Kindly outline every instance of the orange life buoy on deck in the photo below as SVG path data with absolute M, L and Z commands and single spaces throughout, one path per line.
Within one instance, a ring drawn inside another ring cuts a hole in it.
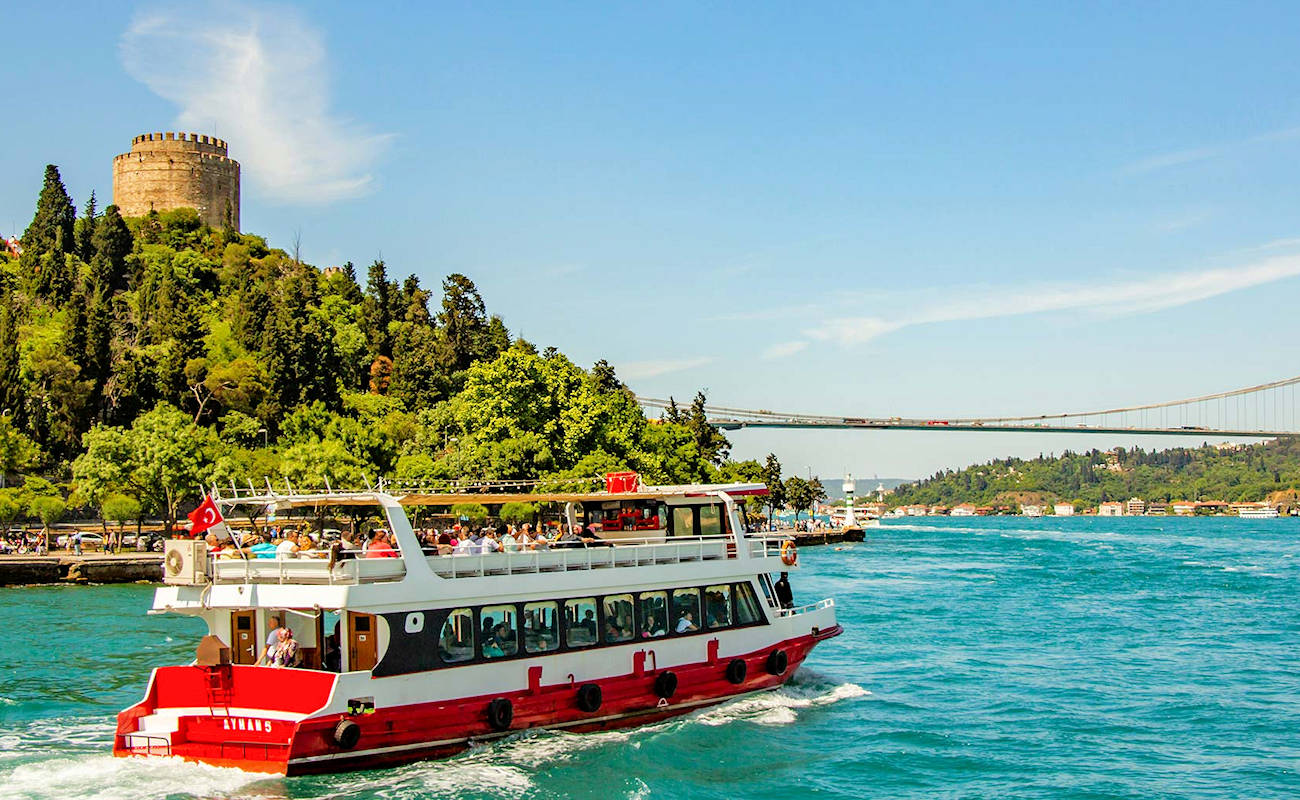
M 796 543 L 792 540 L 787 540 L 781 543 L 780 552 L 780 557 L 782 562 L 788 566 L 793 566 L 797 563 L 798 557 Z

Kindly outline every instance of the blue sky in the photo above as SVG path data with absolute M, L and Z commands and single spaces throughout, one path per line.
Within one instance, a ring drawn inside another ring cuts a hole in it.
M 53 2 L 9 10 L 3 56 L 8 111 L 0 154 L 0 233 L 20 232 L 30 218 L 44 163 L 58 163 L 78 204 L 94 188 L 104 204 L 111 193 L 111 161 L 139 132 L 184 129 L 221 135 L 244 167 L 243 226 L 284 247 L 301 230 L 304 255 L 321 266 L 351 260 L 362 268 L 382 252 L 392 272 L 433 283 L 452 270 L 470 275 L 513 331 L 588 363 L 605 356 L 638 392 L 688 397 L 701 387 L 719 404 L 860 416 L 940 416 L 1067 411 L 1189 396 L 1296 374 L 1300 262 L 1300 30 L 1293 4 L 590 4 L 417 4 L 371 10 L 354 4 L 264 5 L 142 3 L 100 8 Z M 913 476 L 996 456 L 1132 443 L 1126 439 L 944 434 L 741 432 L 731 436 L 741 457 L 776 451 L 793 471 Z

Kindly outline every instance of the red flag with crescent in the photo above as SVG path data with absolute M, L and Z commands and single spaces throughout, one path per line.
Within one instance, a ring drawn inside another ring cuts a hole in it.
M 203 503 L 188 515 L 191 525 L 188 532 L 194 536 L 198 536 L 223 522 L 223 518 L 216 504 L 210 496 L 205 496 Z

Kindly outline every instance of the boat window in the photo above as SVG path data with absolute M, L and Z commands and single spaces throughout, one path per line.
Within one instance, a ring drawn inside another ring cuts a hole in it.
M 557 649 L 559 645 L 559 619 L 558 604 L 554 602 L 537 602 L 524 605 L 523 627 L 525 648 L 528 653 L 550 652 Z
M 750 583 L 740 583 L 735 585 L 735 606 L 737 623 L 741 625 L 753 624 L 763 621 L 757 598 Z
M 585 647 L 596 644 L 597 638 L 596 600 L 590 597 L 566 601 L 565 606 L 566 634 L 566 642 L 569 647 Z
M 671 535 L 676 536 L 692 536 L 696 535 L 695 526 L 695 508 L 688 506 L 679 506 L 672 509 L 672 530 Z
M 673 632 L 678 633 L 685 633 L 698 630 L 700 626 L 700 615 L 699 590 L 695 588 L 677 589 L 672 591 L 673 614 Z
M 720 506 L 716 505 L 700 506 L 700 517 L 699 534 L 702 536 L 717 536 L 723 534 L 722 521 L 722 516 L 720 512 Z
M 604 599 L 604 618 L 603 641 L 607 643 L 613 643 L 629 641 L 634 637 L 632 595 L 628 594 L 607 596 Z
M 518 649 L 517 639 L 518 631 L 515 606 L 511 605 L 485 606 L 480 611 L 479 639 L 483 658 L 497 658 L 515 655 Z
M 444 624 L 439 641 L 439 654 L 444 663 L 462 662 L 472 660 L 474 656 L 473 617 L 471 609 L 459 608 L 451 611 Z
M 729 626 L 731 622 L 731 590 L 729 585 L 706 586 L 704 598 L 706 627 L 711 628 L 720 628 Z
M 667 608 L 667 593 L 663 591 L 641 593 L 638 598 L 639 620 L 640 631 L 643 638 L 655 638 L 664 636 L 666 632 Z

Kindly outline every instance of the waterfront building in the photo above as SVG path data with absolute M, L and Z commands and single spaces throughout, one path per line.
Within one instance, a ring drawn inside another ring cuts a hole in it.
M 974 516 L 976 512 L 976 508 L 973 504 L 967 503 L 962 503 L 952 508 L 950 515 L 956 517 L 967 517 Z
M 1042 517 L 1044 514 L 1042 505 L 1025 504 L 1021 506 L 1021 514 L 1028 517 Z
M 1124 504 L 1117 502 L 1103 502 L 1098 507 L 1098 516 L 1109 516 L 1116 517 L 1124 515 L 1125 508 Z
M 1277 507 L 1265 502 L 1255 502 L 1253 503 L 1238 503 L 1232 504 L 1232 507 L 1239 517 L 1248 518 L 1276 518 L 1280 515 Z
M 1133 497 L 1127 501 L 1125 509 L 1125 514 L 1131 516 L 1138 516 L 1143 515 L 1146 511 L 1146 502 L 1140 498 Z
M 1162 516 L 1168 514 L 1168 507 L 1165 503 L 1155 502 L 1148 503 L 1145 514 L 1151 516 Z
M 1056 503 L 1053 507 L 1053 513 L 1057 516 L 1073 516 L 1075 512 L 1074 506 L 1069 503 Z
M 1172 514 L 1180 516 L 1190 516 L 1195 514 L 1197 509 L 1197 503 L 1192 501 L 1174 501 L 1171 505 Z

